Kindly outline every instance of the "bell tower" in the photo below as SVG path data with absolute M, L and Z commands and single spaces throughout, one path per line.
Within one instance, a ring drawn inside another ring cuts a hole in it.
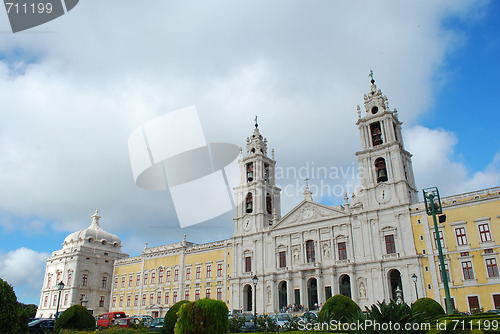
M 271 158 L 267 155 L 267 139 L 261 135 L 258 126 L 256 116 L 255 121 L 255 127 L 253 133 L 246 141 L 246 155 L 240 154 L 239 162 L 240 168 L 240 185 L 234 188 L 235 208 L 234 225 L 235 223 L 234 235 L 243 235 L 261 232 L 267 229 L 280 218 L 280 195 L 281 189 L 276 186 L 275 179 L 275 170 L 274 149 Z
M 415 183 L 411 159 L 412 155 L 405 150 L 403 140 L 401 128 L 402 123 L 398 118 L 398 113 L 396 109 L 390 111 L 388 99 L 376 85 L 371 71 L 371 85 L 369 93 L 364 95 L 364 111 L 363 115 L 359 104 L 357 108 L 358 118 L 357 123 L 361 138 L 361 151 L 357 152 L 358 162 L 362 170 L 361 187 L 362 202 L 367 209 L 372 209 L 397 205 L 417 203 L 418 199 L 418 193 Z

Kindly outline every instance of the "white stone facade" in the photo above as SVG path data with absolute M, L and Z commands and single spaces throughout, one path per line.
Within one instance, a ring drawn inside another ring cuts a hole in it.
M 121 240 L 116 236 L 105 231 L 100 227 L 97 209 L 92 218 L 92 223 L 88 228 L 71 234 L 65 238 L 62 249 L 54 252 L 47 260 L 46 268 L 40 301 L 36 316 L 45 318 L 53 317 L 56 312 L 58 296 L 58 283 L 63 282 L 64 287 L 60 294 L 59 307 L 60 312 L 76 304 L 84 305 L 96 314 L 106 313 L 109 309 L 110 299 L 110 293 L 112 285 L 113 266 L 116 259 L 127 258 L 128 254 L 121 252 Z

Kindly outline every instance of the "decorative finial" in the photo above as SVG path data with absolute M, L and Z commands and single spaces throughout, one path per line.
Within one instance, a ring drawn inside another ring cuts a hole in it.
M 187 236 L 185 233 L 183 236 L 183 240 L 185 243 Z
M 101 218 L 98 214 L 98 210 L 96 207 L 95 213 L 91 216 L 92 220 L 92 224 L 95 225 L 99 226 L 99 219 Z
M 305 179 L 306 185 L 304 193 L 304 200 L 308 201 L 312 201 L 312 193 L 309 188 L 309 184 L 308 183 L 309 179 L 307 176 Z
M 258 120 L 258 116 L 256 115 L 254 121 L 255 121 L 255 125 L 256 129 L 258 126 L 258 122 L 257 122 Z
M 361 109 L 359 105 L 357 105 L 357 110 L 358 118 L 361 118 Z
M 274 161 L 275 157 L 275 151 L 273 147 L 272 152 L 272 158 Z
M 145 251 L 148 247 L 148 242 L 146 242 L 144 248 Z
M 370 70 L 370 72 L 369 76 L 371 79 L 371 83 L 374 84 L 375 82 L 373 74 L 373 70 Z

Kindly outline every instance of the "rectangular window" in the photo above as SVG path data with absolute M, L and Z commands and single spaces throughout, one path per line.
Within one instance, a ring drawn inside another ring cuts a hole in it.
M 69 294 L 65 294 L 64 299 L 64 305 L 67 305 L 68 304 Z
M 338 245 L 338 256 L 339 260 L 346 260 L 347 258 L 347 251 L 346 242 L 339 242 Z
M 185 298 L 183 299 L 188 300 L 189 300 L 190 295 L 190 291 L 189 290 L 185 290 Z
M 128 295 L 127 298 L 127 304 L 126 302 L 127 307 L 130 307 L 131 305 L 131 295 Z
M 123 295 L 121 295 L 120 298 L 119 303 L 119 307 L 123 307 Z
M 154 303 L 154 293 L 150 293 L 149 304 L 149 305 L 153 305 Z
M 222 300 L 222 288 L 217 288 L 217 300 Z
M 186 268 L 186 280 L 190 280 L 191 278 L 190 279 L 191 272 L 191 268 Z
M 67 285 L 70 286 L 71 286 L 72 274 L 71 270 L 69 273 L 68 271 L 67 280 Z
M 129 278 L 128 287 L 132 287 L 133 283 L 133 275 L 129 275 Z
M 137 293 L 134 298 L 134 306 L 138 306 L 138 302 L 139 296 Z
M 87 286 L 88 280 L 88 274 L 84 273 L 82 276 L 82 286 Z
M 491 241 L 491 235 L 489 225 L 490 224 L 487 223 L 483 224 L 477 225 L 480 233 L 480 238 L 481 242 Z
M 166 278 L 167 282 L 170 282 L 171 280 L 171 270 L 167 270 L 166 274 Z
M 210 298 L 211 290 L 212 289 L 208 288 L 206 290 L 206 298 Z
M 222 264 L 218 264 L 217 267 L 217 277 L 222 277 L 223 266 Z
M 164 275 L 164 269 L 162 268 L 160 268 L 159 273 L 159 283 L 163 283 Z
M 178 275 L 179 277 L 179 269 L 175 269 L 174 272 L 174 281 L 175 281 L 177 282 L 179 278 Z
M 122 276 L 121 283 L 121 287 L 124 288 L 125 286 L 125 276 Z
M 211 274 L 211 264 L 207 264 L 206 269 L 207 272 L 206 273 L 207 278 L 211 278 L 212 277 Z
M 474 275 L 471 261 L 465 261 L 461 263 L 463 264 L 462 265 L 464 280 L 470 280 L 474 279 Z
M 465 245 L 467 244 L 467 240 L 465 227 L 459 227 L 455 229 L 456 238 L 457 242 L 457 245 Z
M 331 296 L 332 298 L 332 290 L 331 286 L 326 286 L 325 289 L 325 299 L 328 300 Z
M 245 256 L 245 272 L 251 272 L 251 257 L 247 256 L 246 258 Z
M 177 301 L 177 291 L 174 291 L 173 294 L 173 303 L 174 305 Z
M 105 300 L 105 296 L 100 296 L 99 305 L 100 308 L 103 308 L 104 306 Z
M 165 292 L 165 305 L 168 305 L 169 303 L 169 292 Z
M 144 273 L 144 285 L 148 285 L 148 273 Z
M 113 307 L 114 308 L 116 304 L 116 296 L 113 296 L 112 308 Z
M 201 279 L 201 268 L 202 267 L 198 266 L 196 268 L 196 279 Z
M 447 279 L 450 283 L 451 281 L 451 275 L 449 271 L 448 263 L 445 263 L 444 266 L 445 271 L 447 276 Z M 442 267 L 439 264 L 439 273 L 441 282 L 443 282 L 443 277 L 442 272 L 440 268 Z
M 307 241 L 306 242 L 306 255 L 307 263 L 314 263 L 315 261 L 315 249 L 314 242 L 313 240 L 309 240 Z
M 141 275 L 139 274 L 137 274 L 136 279 L 136 286 L 140 286 L 141 279 Z
M 439 238 L 441 247 L 443 248 L 445 247 L 443 237 L 443 232 L 441 231 L 439 231 Z M 435 248 L 438 248 L 438 245 L 436 236 L 436 232 L 433 232 L 435 244 Z
M 486 259 L 486 264 L 488 275 L 488 277 L 498 277 L 499 275 L 499 273 L 497 263 L 495 258 L 490 258 L 492 259 Z
M 279 254 L 279 267 L 282 268 L 286 267 L 286 252 L 284 251 L 280 251 Z
M 162 298 L 161 293 L 159 290 L 157 293 L 157 304 L 160 305 L 161 303 Z
M 142 298 L 142 306 L 145 306 L 146 304 L 146 293 L 143 293 Z
M 195 291 L 195 301 L 199 300 L 200 298 L 200 291 L 201 290 L 197 289 Z
M 106 288 L 107 286 L 107 276 L 103 276 L 102 279 L 102 288 Z
M 151 284 L 155 284 L 156 282 L 156 272 L 152 272 L 151 277 Z
M 396 253 L 396 248 L 395 244 L 394 235 L 390 234 L 392 235 L 386 235 L 385 238 L 386 250 L 387 254 L 392 254 Z

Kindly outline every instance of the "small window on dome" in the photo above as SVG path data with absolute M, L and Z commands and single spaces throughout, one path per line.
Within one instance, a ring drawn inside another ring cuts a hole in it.
M 372 107 L 371 112 L 372 114 L 376 114 L 378 112 L 378 108 L 379 107 L 376 106 Z
M 115 247 L 118 247 L 119 246 L 118 242 L 116 242 L 112 245 Z
M 91 244 L 94 240 L 94 239 L 90 237 L 89 239 L 88 237 L 88 240 Z
M 106 240 L 102 240 L 101 244 L 102 242 L 102 245 L 106 245 L 107 244 Z

